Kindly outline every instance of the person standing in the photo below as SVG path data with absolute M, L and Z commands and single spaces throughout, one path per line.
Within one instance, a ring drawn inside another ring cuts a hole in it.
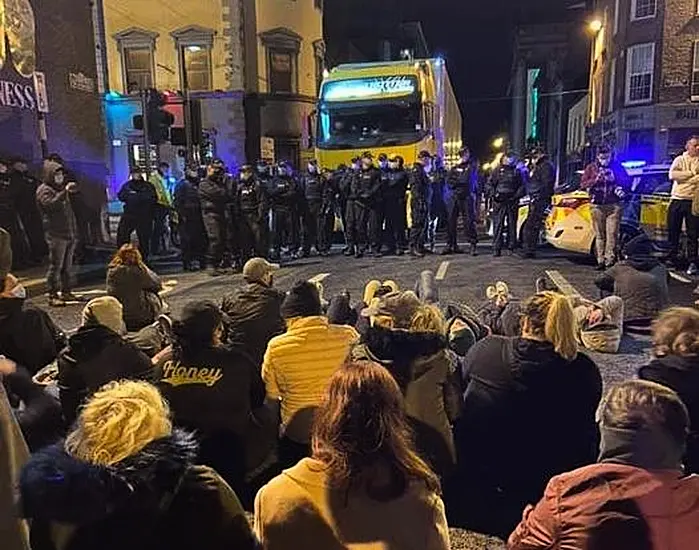
M 9 169 L 6 161 L 2 160 L 0 163 L 0 228 L 4 229 L 9 233 L 13 259 L 13 269 L 21 269 L 27 266 L 27 254 L 25 236 L 22 231 L 17 213 L 17 192 L 15 187 L 11 183 L 11 179 Z
M 349 193 L 349 187 L 350 179 L 348 176 L 350 170 L 345 164 L 341 164 L 333 172 L 331 176 L 332 186 L 336 189 L 337 195 L 335 205 L 336 210 L 335 215 L 341 220 L 344 243 L 343 253 L 347 252 L 349 248 L 349 242 L 346 216 L 347 210 L 347 204 Z
M 62 167 L 47 170 L 45 181 L 38 187 L 36 199 L 43 218 L 44 227 L 49 249 L 49 267 L 46 275 L 49 295 L 49 306 L 54 307 L 66 306 L 66 301 L 75 301 L 79 300 L 71 292 L 73 282 L 72 269 L 77 237 L 77 223 L 70 199 L 70 195 L 77 192 L 79 186 L 73 181 L 67 182 L 65 172 Z
M 476 227 L 476 201 L 478 170 L 476 162 L 471 158 L 469 147 L 463 147 L 460 152 L 461 162 L 449 171 L 444 189 L 444 200 L 446 208 L 448 237 L 447 247 L 442 253 L 443 255 L 458 254 L 462 252 L 458 246 L 458 219 L 462 217 L 467 239 L 470 244 L 470 252 L 472 256 L 476 256 L 478 237 Z
M 409 175 L 410 206 L 411 214 L 410 245 L 410 255 L 414 257 L 423 257 L 425 253 L 425 245 L 428 217 L 428 203 L 429 181 L 427 173 L 431 163 L 431 154 L 427 151 L 421 151 L 418 158 Z
M 270 200 L 272 212 L 272 255 L 273 259 L 280 259 L 283 245 L 288 245 L 290 255 L 294 255 L 299 250 L 299 227 L 298 222 L 299 196 L 299 187 L 294 177 L 291 165 L 285 161 L 281 161 L 278 167 L 278 174 L 274 178 L 271 185 Z
M 403 255 L 407 248 L 406 235 L 407 219 L 406 221 L 407 209 L 406 199 L 408 184 L 408 175 L 403 166 L 403 158 L 393 154 L 389 159 L 389 167 L 386 185 L 384 190 L 385 200 L 386 229 L 389 253 L 394 253 L 399 256 Z
M 237 191 L 237 207 L 240 213 L 241 243 L 241 262 L 246 262 L 254 256 L 265 257 L 267 253 L 266 244 L 266 236 L 267 232 L 266 221 L 267 202 L 264 190 L 256 176 L 251 165 L 242 165 Z
M 221 159 L 214 159 L 209 166 L 207 178 L 202 181 L 199 187 L 198 194 L 200 199 L 203 221 L 209 241 L 209 249 L 208 260 L 212 276 L 219 276 L 225 274 L 226 262 L 230 262 L 228 246 L 229 232 L 229 208 L 233 199 L 231 191 L 231 186 L 225 171 L 225 165 Z
M 172 208 L 172 203 L 168 188 L 168 181 L 170 170 L 169 164 L 165 162 L 159 163 L 157 171 L 152 174 L 149 180 L 155 191 L 157 198 L 157 203 L 154 210 L 152 242 L 151 247 L 151 252 L 155 255 L 161 255 L 167 248 L 165 241 L 167 233 L 167 217 Z
M 118 199 L 124 204 L 124 210 L 117 228 L 117 246 L 119 247 L 130 242 L 132 233 L 135 229 L 138 239 L 138 245 L 142 256 L 147 259 L 149 255 L 153 228 L 153 220 L 157 204 L 157 196 L 153 185 L 146 181 L 139 169 L 134 167 L 131 171 L 130 179 L 123 185 L 118 194 Z
M 670 205 L 667 214 L 668 235 L 670 244 L 669 267 L 677 265 L 680 240 L 683 224 L 686 228 L 687 236 L 687 260 L 689 261 L 688 274 L 693 275 L 698 274 L 697 259 L 699 228 L 699 219 L 692 212 L 692 202 L 699 189 L 699 136 L 693 136 L 686 142 L 685 153 L 675 158 L 671 166 L 669 176 L 673 183 Z
M 493 203 L 493 224 L 494 228 L 493 245 L 493 255 L 497 257 L 501 256 L 503 244 L 503 236 L 505 224 L 507 224 L 507 237 L 509 250 L 514 251 L 517 239 L 517 223 L 519 200 L 524 194 L 525 188 L 523 177 L 516 164 L 516 157 L 512 152 L 508 152 L 503 156 L 501 164 L 492 175 L 489 185 L 489 193 Z
M 441 157 L 436 155 L 431 158 L 430 168 L 427 174 L 429 182 L 428 191 L 428 208 L 426 238 L 428 246 L 426 250 L 432 255 L 435 251 L 438 226 L 444 211 L 444 185 L 446 178 L 446 174 Z
M 534 258 L 540 235 L 547 212 L 551 205 L 551 199 L 553 195 L 556 176 L 556 170 L 554 165 L 542 149 L 538 148 L 535 153 L 534 164 L 529 183 L 529 206 L 528 215 L 523 227 L 523 249 L 522 257 L 527 258 Z
M 360 170 L 355 180 L 357 188 L 357 198 L 355 204 L 356 213 L 355 220 L 358 226 L 359 244 L 359 257 L 363 254 L 367 245 L 369 245 L 369 252 L 377 257 L 381 256 L 380 250 L 381 246 L 381 171 L 373 164 L 373 156 L 369 151 L 362 154 Z
M 41 217 L 36 204 L 36 192 L 39 183 L 37 179 L 29 174 L 27 163 L 22 157 L 16 157 L 10 160 L 10 185 L 13 189 L 16 199 L 17 213 L 24 229 L 28 241 L 30 261 L 37 264 L 48 255 L 48 250 L 42 226 Z
M 592 218 L 594 231 L 597 261 L 597 270 L 603 271 L 616 263 L 617 246 L 623 209 L 622 203 L 628 187 L 628 176 L 622 165 L 612 158 L 612 149 L 608 146 L 604 145 L 599 148 L 596 160 L 586 167 L 581 180 L 581 188 L 589 191 L 592 208 Z M 691 217 L 691 200 L 689 200 L 689 208 Z
M 328 256 L 332 246 L 332 241 L 336 218 L 335 212 L 339 197 L 339 191 L 334 177 L 329 172 L 321 173 L 323 180 L 323 186 L 321 210 L 319 218 L 318 235 L 318 248 L 320 256 Z
M 185 177 L 177 186 L 174 193 L 173 204 L 178 216 L 180 241 L 184 271 L 194 271 L 193 261 L 198 261 L 199 269 L 204 269 L 206 265 L 206 232 L 203 221 L 199 193 L 200 180 L 197 166 L 191 166 L 185 169 Z
M 326 183 L 319 170 L 317 160 L 313 159 L 308 162 L 306 173 L 302 176 L 300 181 L 303 198 L 302 202 L 303 206 L 302 211 L 303 241 L 302 256 L 306 257 L 310 255 L 313 246 L 319 252 L 320 250 L 319 239 L 322 229 L 320 225 L 323 202 L 324 187 Z
M 366 245 L 366 241 L 367 217 L 366 210 L 359 201 L 359 196 L 361 191 L 359 186 L 360 164 L 360 159 L 354 159 L 351 167 L 348 171 L 342 183 L 342 187 L 346 189 L 347 194 L 346 211 L 346 222 L 347 248 L 345 252 L 345 256 L 350 256 L 355 255 L 356 258 L 362 258 Z

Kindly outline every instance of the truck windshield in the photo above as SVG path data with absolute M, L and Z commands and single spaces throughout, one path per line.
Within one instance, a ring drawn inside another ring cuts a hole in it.
M 348 149 L 410 144 L 420 140 L 424 135 L 420 104 L 416 101 L 364 102 L 353 104 L 324 104 L 320 107 L 318 121 L 318 147 L 322 149 Z

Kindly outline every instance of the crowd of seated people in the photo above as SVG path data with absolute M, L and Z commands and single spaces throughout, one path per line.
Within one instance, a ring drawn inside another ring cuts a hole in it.
M 580 344 L 580 323 L 599 309 L 545 289 L 517 303 L 519 329 L 512 335 L 499 334 L 470 305 L 441 299 L 433 275 L 425 271 L 412 290 L 401 290 L 395 281 L 371 281 L 358 305 L 344 292 L 330 298 L 326 308 L 319 285 L 299 280 L 285 293 L 274 287 L 274 265 L 256 257 L 244 270 L 245 283 L 220 302 L 192 301 L 172 317 L 169 336 L 155 355 L 145 353 L 126 337 L 125 308 L 115 296 L 98 297 L 84 306 L 82 326 L 67 341 L 50 317 L 25 301 L 10 273 L 3 275 L 0 311 L 12 311 L 12 327 L 41 327 L 36 339 L 0 338 L 0 529 L 3 550 L 37 550 L 242 548 L 293 549 L 449 549 L 451 526 L 501 537 L 512 549 L 663 549 L 668 536 L 677 550 L 690 550 L 699 538 L 699 466 L 699 447 L 692 419 L 699 417 L 699 312 L 676 307 L 662 312 L 652 323 L 653 358 L 636 379 L 613 386 L 604 395 L 600 370 Z M 42 377 L 42 366 L 55 364 L 55 377 Z M 492 295 L 494 303 L 510 292 L 500 285 Z M 255 513 L 251 525 L 243 510 Z

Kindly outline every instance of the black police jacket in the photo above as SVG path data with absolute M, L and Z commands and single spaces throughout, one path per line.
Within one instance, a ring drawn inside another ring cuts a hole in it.
M 175 188 L 173 199 L 173 204 L 177 212 L 181 213 L 188 212 L 193 212 L 201 209 L 201 205 L 199 197 L 198 186 L 198 182 L 186 179 L 182 179 Z
M 553 164 L 547 157 L 542 157 L 536 164 L 532 172 L 531 178 L 529 182 L 529 195 L 534 198 L 549 198 L 553 195 L 556 176 L 555 168 Z
M 238 205 L 242 213 L 247 214 L 253 214 L 263 216 L 266 204 L 266 199 L 264 191 L 261 184 L 254 177 L 247 181 L 241 181 L 238 185 L 237 193 Z
M 297 182 L 292 176 L 277 176 L 272 181 L 269 194 L 270 201 L 273 208 L 293 209 L 298 207 L 299 191 Z
M 405 201 L 408 185 L 408 173 L 403 169 L 398 169 L 394 170 L 390 170 L 387 175 L 387 181 L 385 191 L 386 200 L 396 200 Z
M 358 201 L 368 206 L 373 206 L 377 204 L 381 201 L 381 172 L 377 167 L 372 167 L 366 170 L 363 169 L 358 172 L 354 181 L 356 188 L 356 197 Z
M 416 203 L 416 202 L 427 203 L 429 187 L 430 183 L 424 168 L 421 164 L 416 163 L 410 171 L 409 176 L 409 188 L 411 195 L 411 202 Z
M 475 194 L 477 189 L 477 170 L 475 164 L 470 162 L 464 163 L 462 162 L 451 169 L 448 174 L 447 179 L 447 185 L 445 188 L 445 198 L 455 197 L 461 199 L 468 197 L 471 194 Z
M 301 180 L 301 184 L 303 189 L 303 194 L 307 202 L 318 202 L 322 201 L 324 184 L 324 178 L 319 174 L 306 173 Z
M 520 198 L 524 195 L 525 191 L 524 181 L 521 172 L 514 166 L 500 166 L 492 176 L 490 184 L 490 193 L 495 202 L 503 202 Z
M 203 213 L 217 214 L 222 216 L 225 215 L 233 200 L 232 188 L 231 183 L 226 176 L 222 177 L 207 178 L 202 181 L 199 186 L 198 192 L 201 204 L 201 209 Z

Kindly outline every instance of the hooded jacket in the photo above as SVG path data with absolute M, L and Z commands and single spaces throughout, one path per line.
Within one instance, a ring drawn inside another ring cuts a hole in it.
M 162 313 L 162 303 L 158 293 L 163 288 L 158 276 L 146 266 L 121 265 L 108 268 L 106 282 L 107 294 L 118 299 L 123 307 L 124 324 L 129 332 L 136 332 L 154 322 L 159 314 Z
M 633 323 L 645 320 L 649 326 L 650 321 L 669 305 L 668 271 L 655 257 L 642 257 L 630 258 L 616 264 L 596 279 L 595 283 L 601 290 L 610 292 L 622 299 L 624 304 L 624 321 Z
M 257 367 L 261 367 L 267 345 L 273 337 L 283 333 L 287 327 L 281 316 L 280 310 L 284 297 L 284 293 L 276 289 L 257 282 L 251 282 L 225 296 L 222 301 L 221 309 L 228 317 L 226 323 L 228 331 L 228 340 L 230 344 L 243 348 Z
M 70 337 L 68 345 L 58 356 L 58 379 L 61 404 L 66 422 L 71 425 L 76 419 L 80 406 L 95 392 L 106 383 L 125 379 L 155 381 L 158 373 L 153 367 L 149 358 L 132 344 L 105 326 L 81 326 L 77 332 Z
M 686 454 L 684 459 L 685 471 L 689 473 L 699 473 L 699 357 L 669 355 L 653 359 L 648 365 L 640 367 L 638 375 L 640 379 L 656 382 L 677 392 L 688 410 L 690 418 L 690 433 L 688 437 Z
M 410 332 L 398 329 L 393 330 L 375 326 L 368 329 L 361 344 L 353 349 L 352 358 L 373 360 L 387 368 L 399 384 L 405 397 L 406 410 L 416 433 L 416 442 L 419 452 L 442 477 L 449 473 L 455 462 L 455 450 L 451 424 L 458 415 L 461 404 L 460 387 L 451 356 L 447 349 L 447 341 L 442 334 Z
M 55 360 L 59 352 L 65 345 L 65 336 L 53 322 L 46 312 L 30 304 L 23 298 L 13 298 L 1 297 L 0 302 L 0 352 L 20 365 L 29 370 L 32 375 Z M 31 345 L 26 344 L 30 341 Z
M 193 465 L 198 450 L 194 440 L 183 432 L 175 431 L 171 436 L 152 442 L 135 454 L 107 468 L 82 461 L 65 452 L 63 443 L 47 448 L 32 456 L 20 476 L 20 491 L 24 516 L 32 520 L 31 536 L 32 550 L 122 550 L 126 548 L 134 550 L 219 550 L 256 548 L 254 538 L 237 497 L 215 472 L 209 468 Z
M 46 170 L 46 179 L 38 188 L 36 194 L 37 204 L 42 215 L 44 229 L 48 237 L 59 239 L 72 240 L 76 238 L 77 232 L 77 223 L 68 192 L 54 183 L 57 168 Z
M 458 461 L 458 486 L 470 488 L 461 496 L 467 504 L 464 509 L 495 500 L 500 510 L 498 519 L 502 529 L 498 534 L 506 536 L 516 524 L 525 505 L 538 499 L 548 481 L 552 476 L 596 461 L 599 438 L 595 416 L 602 392 L 602 381 L 597 365 L 584 354 L 580 354 L 571 362 L 557 354 L 550 343 L 518 338 L 491 336 L 475 344 L 466 357 L 465 368 L 468 384 L 464 396 L 464 406 L 455 430 Z

